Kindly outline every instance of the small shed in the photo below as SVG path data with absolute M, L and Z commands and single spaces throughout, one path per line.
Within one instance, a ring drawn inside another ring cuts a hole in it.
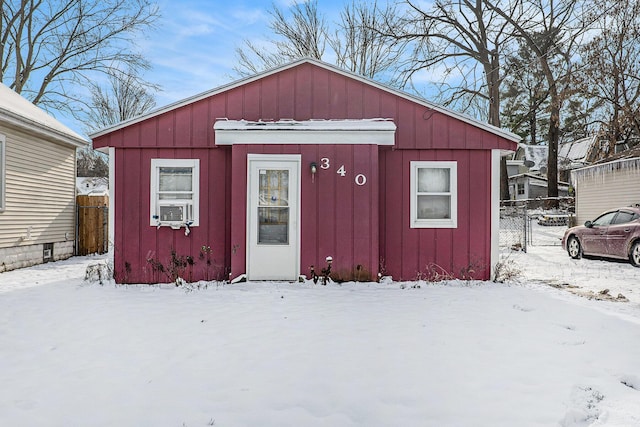
M 546 177 L 539 175 L 526 173 L 509 176 L 509 184 L 512 200 L 524 200 L 540 198 L 546 198 L 548 195 L 548 181 Z M 567 197 L 569 194 L 569 183 L 560 181 L 558 183 L 558 197 Z
M 295 280 L 326 267 L 326 257 L 333 257 L 332 278 L 348 280 L 374 280 L 385 274 L 399 280 L 435 277 L 489 278 L 498 255 L 499 189 L 500 156 L 516 149 L 519 136 L 316 60 L 302 59 L 269 71 L 208 91 L 92 134 L 94 146 L 109 151 L 112 173 L 110 201 L 114 234 L 114 263 L 117 281 L 129 283 L 151 283 L 181 276 L 188 280 L 211 278 L 262 280 Z
M 87 146 L 88 141 L 0 82 L 0 272 L 49 261 L 67 258 L 74 254 L 75 227 L 75 192 L 76 148 Z

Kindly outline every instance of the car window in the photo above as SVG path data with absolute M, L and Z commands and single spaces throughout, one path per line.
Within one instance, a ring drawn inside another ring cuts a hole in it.
M 613 212 L 605 213 L 592 222 L 593 226 L 608 226 L 611 222 L 614 217 L 617 213 L 617 211 Z
M 634 216 L 638 217 L 634 214 L 634 213 L 626 211 L 619 211 L 617 215 L 612 222 L 612 224 L 622 224 L 627 223 L 635 219 Z

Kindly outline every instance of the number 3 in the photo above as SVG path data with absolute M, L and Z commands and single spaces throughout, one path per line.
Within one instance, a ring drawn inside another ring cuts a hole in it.
M 330 163 L 329 158 L 328 158 L 324 157 L 326 158 L 321 158 L 321 169 L 327 169 L 330 167 Z

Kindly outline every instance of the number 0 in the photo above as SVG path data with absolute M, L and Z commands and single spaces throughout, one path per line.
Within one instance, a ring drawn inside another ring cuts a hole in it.
M 355 178 L 355 183 L 360 186 L 362 186 L 366 184 L 367 179 L 365 175 L 363 174 L 357 174 Z

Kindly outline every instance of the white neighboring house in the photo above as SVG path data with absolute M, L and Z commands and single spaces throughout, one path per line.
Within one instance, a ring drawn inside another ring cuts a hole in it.
M 607 161 L 571 171 L 576 193 L 576 220 L 579 225 L 586 221 L 595 219 L 597 215 L 609 209 L 640 204 L 640 148 L 635 148 L 613 156 Z
M 76 149 L 88 145 L 88 141 L 0 82 L 0 272 L 53 260 L 68 258 L 74 254 L 76 212 L 75 195 Z
M 510 193 L 512 200 L 532 199 L 547 197 L 547 182 L 546 175 L 548 163 L 548 145 L 534 145 L 520 144 L 513 160 L 507 160 Z M 558 197 L 568 196 L 571 183 L 571 170 L 583 167 L 592 163 L 600 153 L 598 134 L 577 140 L 559 144 L 558 153 Z
M 108 187 L 109 179 L 106 177 L 76 177 L 76 190 L 78 195 L 93 195 L 100 196 L 109 194 L 109 185 Z
M 514 175 L 509 177 L 509 187 L 512 200 L 523 200 L 541 198 L 546 198 L 548 194 L 547 181 L 546 177 L 534 174 L 525 173 Z M 558 181 L 558 197 L 568 197 L 569 183 Z

